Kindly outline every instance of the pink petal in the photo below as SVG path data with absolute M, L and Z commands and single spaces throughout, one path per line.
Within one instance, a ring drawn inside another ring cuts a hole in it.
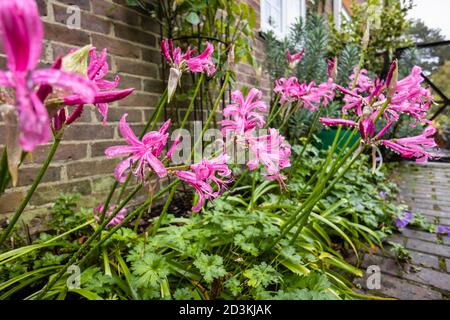
M 8 1 L 1 0 L 0 3 L 0 33 L 2 36 L 3 47 L 7 56 L 8 68 L 14 72 L 25 72 L 33 69 L 37 66 L 41 52 L 43 40 L 43 25 L 40 19 L 36 2 L 32 0 Z
M 157 175 L 161 178 L 165 177 L 167 175 L 167 171 L 162 162 L 158 159 L 152 154 L 151 153 L 147 153 L 147 162 L 149 165 Z
M 124 183 L 126 180 L 127 175 L 125 175 L 125 171 L 131 167 L 132 162 L 132 158 L 130 157 L 120 162 L 116 167 L 114 171 L 114 174 L 116 178 L 120 183 Z
M 138 151 L 138 148 L 133 146 L 123 145 L 119 145 L 121 146 L 116 146 L 108 147 L 105 151 L 105 155 L 109 158 L 115 157 L 118 156 L 128 155 Z
M 324 118 L 320 118 L 319 121 L 325 125 L 330 126 L 339 125 L 352 126 L 356 126 L 356 122 L 351 120 L 343 119 Z
M 47 84 L 52 86 L 56 86 L 64 89 L 69 90 L 77 94 L 82 98 L 84 103 L 93 103 L 97 90 L 94 84 L 87 79 L 77 74 L 73 73 L 64 72 L 59 70 L 53 69 L 42 69 L 40 70 L 35 70 L 32 75 L 33 82 L 37 84 Z M 74 104 L 80 104 L 79 102 Z
M 119 130 L 123 138 L 126 140 L 128 144 L 138 146 L 142 145 L 141 141 L 139 141 L 139 140 L 129 126 L 126 121 L 127 113 L 125 113 L 122 117 L 119 123 Z
M 14 79 L 12 73 L 8 71 L 5 72 L 0 70 L 0 86 L 9 87 L 15 86 L 14 85 Z
M 37 145 L 45 144 L 47 142 L 51 139 L 52 133 L 50 127 L 50 119 L 47 110 L 34 91 L 28 92 L 25 86 L 18 85 L 16 88 L 17 103 L 19 114 L 19 123 L 21 131 L 20 140 L 20 144 L 25 151 L 33 151 Z

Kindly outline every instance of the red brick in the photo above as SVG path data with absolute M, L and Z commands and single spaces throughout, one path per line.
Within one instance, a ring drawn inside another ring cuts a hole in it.
M 146 62 L 158 63 L 162 63 L 163 59 L 162 58 L 161 51 L 157 49 L 152 49 L 142 48 L 142 60 Z
M 81 28 L 84 30 L 88 30 L 105 34 L 108 34 L 110 31 L 112 23 L 108 20 L 100 18 L 89 13 L 81 12 L 80 23 L 81 21 Z M 54 17 L 55 21 L 60 23 L 65 24 L 68 18 L 70 17 L 71 13 L 67 13 L 67 7 L 55 4 L 53 4 Z
M 119 58 L 116 59 L 117 71 L 135 75 L 139 75 L 147 77 L 156 78 L 158 77 L 158 69 L 156 64 L 137 62 L 139 61 Z
M 123 141 L 119 140 L 110 140 L 112 141 L 93 142 L 91 145 L 91 157 L 104 157 L 105 155 L 105 151 L 108 147 L 118 145 L 125 144 Z
M 37 3 L 40 17 L 41 16 L 47 16 L 47 1 L 43 0 L 38 0 L 36 1 Z
M 90 9 L 90 0 L 56 0 L 59 2 L 68 5 L 75 5 L 79 7 L 81 9 L 89 11 Z
M 133 11 L 119 5 L 107 2 L 103 0 L 96 0 L 92 2 L 93 6 L 93 10 L 95 14 L 102 15 L 111 19 L 125 23 L 130 25 L 139 26 L 140 24 L 140 16 Z
M 24 186 L 32 184 L 40 169 L 40 167 L 29 168 L 23 168 L 21 167 L 19 171 L 19 177 L 18 186 Z M 50 166 L 45 173 L 41 181 L 42 182 L 52 182 L 57 181 L 61 179 L 61 166 Z
M 152 95 L 141 93 L 135 93 L 120 101 L 119 105 L 124 107 L 129 106 L 135 106 L 152 107 L 154 106 L 158 99 L 158 98 Z
M 141 110 L 134 108 L 114 108 L 110 107 L 108 111 L 108 115 L 107 120 L 110 123 L 118 122 L 122 116 L 126 113 L 128 114 L 127 118 L 127 122 L 142 122 L 142 114 Z M 102 120 L 102 116 L 98 113 L 96 113 L 97 120 L 100 121 Z
M 138 91 L 142 90 L 141 79 L 142 78 L 135 77 L 128 75 L 121 75 L 120 78 L 119 88 L 133 88 Z
M 144 91 L 149 92 L 153 92 L 162 93 L 164 90 L 166 86 L 166 85 L 162 80 L 154 79 L 145 79 L 144 82 Z
M 67 128 L 63 137 L 64 141 L 77 140 L 87 140 L 106 139 L 110 139 L 114 137 L 115 126 L 111 125 L 106 125 L 104 126 L 100 124 L 90 125 L 81 125 L 75 124 Z
M 160 23 L 153 18 L 148 16 L 146 16 L 142 17 L 141 24 L 142 29 L 146 31 L 152 32 L 159 35 L 161 26 Z
M 21 202 L 25 195 L 24 191 L 15 191 L 9 192 L 7 191 L 6 193 L 0 194 L 0 213 L 3 213 L 15 211 Z
M 41 205 L 51 203 L 58 199 L 61 193 L 79 193 L 83 195 L 87 195 L 91 193 L 91 185 L 89 180 L 82 180 L 80 181 L 75 181 L 66 183 L 47 185 L 42 185 L 38 187 L 32 198 L 30 202 L 31 205 Z
M 44 22 L 45 30 L 45 39 L 61 42 L 77 46 L 83 46 L 88 44 L 91 42 L 89 36 L 86 32 L 79 30 L 74 29 L 70 29 L 67 27 L 49 23 Z
M 140 58 L 140 51 L 139 47 L 130 44 L 130 43 L 114 38 L 96 34 L 92 34 L 92 43 L 95 47 L 100 48 L 107 48 L 109 53 L 120 56 L 131 58 Z
M 120 38 L 147 46 L 155 47 L 156 43 L 156 39 L 154 35 L 147 33 L 135 28 L 120 24 L 114 24 L 115 35 Z
M 85 161 L 72 163 L 67 165 L 67 174 L 69 179 L 85 177 L 103 174 L 112 174 L 119 160 L 117 159 L 103 159 L 101 160 Z
M 71 144 L 61 143 L 58 148 L 54 156 L 53 161 L 70 161 L 83 159 L 87 157 L 87 144 Z M 45 159 L 50 149 L 50 145 L 44 145 L 36 147 L 32 154 L 32 158 L 34 163 L 42 163 Z M 30 163 L 27 159 L 24 163 Z

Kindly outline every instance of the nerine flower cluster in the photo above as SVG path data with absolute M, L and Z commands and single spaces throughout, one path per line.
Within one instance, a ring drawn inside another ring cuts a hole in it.
M 231 160 L 227 153 L 234 145 L 226 145 L 220 154 L 212 159 L 203 159 L 198 163 L 190 165 L 187 170 L 172 170 L 166 164 L 170 159 L 179 142 L 178 138 L 174 141 L 165 156 L 161 154 L 168 141 L 168 130 L 170 119 L 157 131 L 153 131 L 144 135 L 142 139 L 138 139 L 126 122 L 126 113 L 120 121 L 119 130 L 127 145 L 109 147 L 104 153 L 109 157 L 128 155 L 115 169 L 115 176 L 120 183 L 126 180 L 125 172 L 129 171 L 141 181 L 145 180 L 149 174 L 154 173 L 161 178 L 171 173 L 192 186 L 198 194 L 198 201 L 191 210 L 196 212 L 200 211 L 205 202 L 218 196 L 232 180 L 232 172 L 228 165 Z M 268 111 L 267 105 L 262 99 L 262 94 L 260 90 L 252 88 L 246 97 L 239 90 L 232 93 L 232 103 L 224 108 L 224 114 L 228 119 L 222 120 L 222 131 L 225 137 L 232 131 L 234 140 L 245 147 L 249 155 L 247 166 L 249 170 L 256 170 L 261 163 L 265 168 L 265 175 L 267 179 L 282 181 L 286 178 L 281 174 L 281 170 L 290 166 L 290 146 L 275 128 L 268 128 L 267 134 L 259 134 L 258 129 L 264 128 L 265 120 L 264 113 Z M 172 67 L 181 72 L 201 72 L 211 75 L 215 70 L 215 66 L 212 62 L 213 47 L 208 43 L 204 52 L 196 57 L 191 57 L 193 51 L 189 49 L 183 54 L 180 48 L 174 48 L 172 41 L 162 40 L 162 53 Z
M 392 65 L 385 81 L 378 79 L 373 80 L 367 76 L 367 71 L 363 69 L 358 73 L 356 67 L 350 79 L 349 89 L 336 85 L 337 89 L 344 93 L 342 113 L 355 119 L 341 118 L 319 118 L 324 125 L 331 126 L 341 125 L 349 127 L 357 127 L 363 142 L 374 147 L 382 145 L 407 158 L 416 158 L 416 162 L 425 162 L 431 158 L 435 158 L 436 154 L 430 151 L 436 144 L 433 137 L 436 130 L 426 116 L 432 102 L 432 97 L 429 89 L 422 86 L 423 78 L 421 74 L 421 68 L 416 66 L 412 68 L 410 75 L 401 80 L 397 80 L 398 67 L 396 60 Z M 424 132 L 416 136 L 388 139 L 382 138 L 398 120 L 402 113 L 411 119 L 410 125 L 414 126 L 420 123 L 425 126 Z M 380 118 L 384 118 L 384 126 L 376 133 L 376 121 Z

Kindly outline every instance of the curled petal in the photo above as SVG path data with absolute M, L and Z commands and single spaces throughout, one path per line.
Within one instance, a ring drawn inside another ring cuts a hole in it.
M 79 95 L 75 95 L 69 96 L 64 98 L 64 104 L 69 105 L 76 105 L 81 104 L 92 103 L 97 104 L 108 103 L 116 101 L 123 99 L 129 95 L 134 91 L 134 88 L 130 88 L 122 90 L 115 91 L 103 92 L 99 92 L 94 95 L 94 99 L 90 102 L 86 102 L 86 101 L 83 97 Z
M 344 119 L 323 118 L 322 118 L 320 118 L 319 121 L 323 124 L 329 126 L 341 125 L 350 126 L 355 126 L 357 125 L 355 121 Z
M 124 183 L 126 181 L 126 177 L 125 172 L 127 169 L 131 168 L 132 162 L 132 158 L 130 157 L 120 162 L 116 167 L 114 171 L 114 175 L 116 178 L 120 183 Z
M 154 154 L 148 153 L 147 156 L 147 162 L 149 165 L 160 178 L 162 178 L 166 176 L 167 175 L 167 171 L 162 162 L 153 155 Z
M 122 136 L 127 142 L 128 144 L 133 145 L 142 145 L 141 141 L 139 141 L 139 140 L 129 126 L 126 121 L 126 117 L 129 115 L 126 112 L 122 117 L 119 123 L 119 130 Z
M 97 90 L 94 84 L 87 79 L 81 76 L 74 73 L 69 73 L 54 69 L 43 69 L 41 70 L 35 70 L 32 75 L 33 82 L 37 84 L 47 84 L 52 86 L 56 86 L 64 89 L 69 90 L 77 94 L 82 98 L 84 103 L 93 103 Z M 79 102 L 74 104 L 80 104 Z
M 173 154 L 175 151 L 180 142 L 180 136 L 178 136 L 173 142 L 168 152 L 167 151 L 167 156 L 168 158 L 172 158 Z

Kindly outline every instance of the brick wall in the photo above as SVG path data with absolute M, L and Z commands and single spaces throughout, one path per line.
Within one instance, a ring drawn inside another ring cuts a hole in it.
M 46 208 L 57 198 L 60 192 L 78 192 L 83 194 L 83 206 L 94 205 L 103 199 L 113 180 L 111 173 L 117 163 L 116 159 L 109 160 L 104 157 L 104 149 L 121 141 L 117 128 L 117 122 L 123 113 L 129 113 L 127 120 L 136 128 L 143 126 L 163 89 L 161 78 L 161 58 L 159 48 L 159 25 L 140 12 L 125 6 L 126 0 L 37 0 L 45 29 L 45 38 L 41 64 L 48 65 L 59 55 L 67 53 L 69 49 L 91 43 L 99 49 L 108 47 L 111 79 L 115 73 L 121 76 L 120 88 L 134 87 L 136 91 L 129 97 L 118 103 L 110 104 L 107 124 L 102 126 L 99 113 L 93 108 L 86 108 L 81 118 L 77 122 L 67 129 L 60 147 L 37 192 L 33 197 L 27 209 L 25 219 L 40 219 L 40 213 L 47 212 Z M 31 158 L 26 159 L 20 170 L 19 187 L 8 191 L 0 197 L 0 221 L 14 211 L 28 189 L 49 149 L 49 144 L 37 148 Z M 66 10 L 74 3 L 81 9 L 81 29 L 68 29 L 66 22 L 72 12 Z M 4 132 L 5 128 L 0 121 L 0 152 L 5 138 Z M 5 56 L 0 54 L 0 68 L 5 69 Z
M 253 57 L 261 67 L 260 69 L 256 70 L 248 64 L 242 63 L 237 66 L 237 81 L 239 87 L 245 86 L 250 88 L 255 87 L 261 89 L 266 99 L 270 99 L 270 92 L 274 86 L 270 81 L 268 73 L 264 71 L 265 49 L 264 39 L 260 35 L 260 0 L 247 0 L 247 3 L 252 6 L 255 12 L 257 24 L 254 31 L 255 36 L 252 45 L 254 50 Z

